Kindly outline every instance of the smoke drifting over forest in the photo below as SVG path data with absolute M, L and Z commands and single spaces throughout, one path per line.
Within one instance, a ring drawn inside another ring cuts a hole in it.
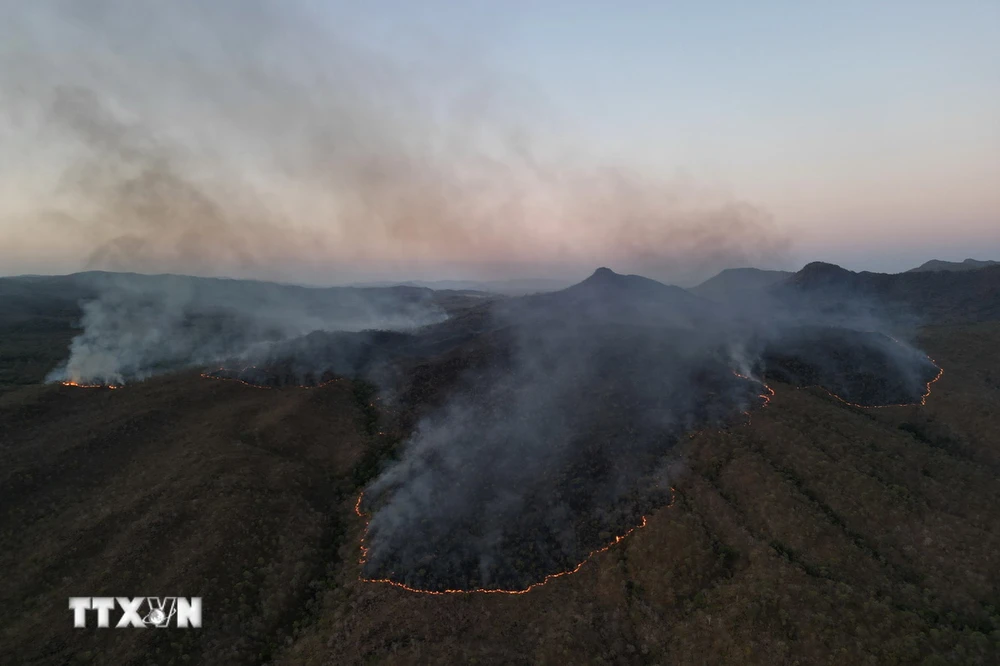
M 391 467 L 366 491 L 365 502 L 376 509 L 367 537 L 366 574 L 374 578 L 388 578 L 419 589 L 524 589 L 551 574 L 572 569 L 584 556 L 640 522 L 642 515 L 670 501 L 668 466 L 670 453 L 679 436 L 698 427 L 721 426 L 759 402 L 760 385 L 734 377 L 726 362 L 681 332 L 650 334 L 614 325 L 581 326 L 561 331 L 556 327 L 514 326 L 506 360 L 465 378 L 444 405 L 421 421 L 405 447 L 402 461 Z
M 471 362 L 456 375 L 451 358 L 429 361 L 430 384 L 450 387 L 418 421 L 398 463 L 389 467 L 365 492 L 361 509 L 373 512 L 365 542 L 365 576 L 421 590 L 525 589 L 553 574 L 573 569 L 588 554 L 639 523 L 644 514 L 669 502 L 670 465 L 681 466 L 674 449 L 683 434 L 705 428 L 734 426 L 768 400 L 767 378 L 798 386 L 820 385 L 848 401 L 869 406 L 919 402 L 939 370 L 919 350 L 864 328 L 870 320 L 851 323 L 841 314 L 836 325 L 823 324 L 824 315 L 774 301 L 734 315 L 674 287 L 601 269 L 586 281 L 567 290 L 496 305 L 488 334 L 462 351 Z
M 343 288 L 315 289 L 257 282 L 192 278 L 183 276 L 151 276 L 97 273 L 80 276 L 96 296 L 82 304 L 82 332 L 72 340 L 69 359 L 50 374 L 49 380 L 91 384 L 119 385 L 176 369 L 199 365 L 228 364 L 241 367 L 267 362 L 282 344 L 317 332 L 378 330 L 407 330 L 446 319 L 446 314 L 427 289 L 365 289 Z M 323 366 L 323 360 L 292 354 L 301 358 L 298 376 Z

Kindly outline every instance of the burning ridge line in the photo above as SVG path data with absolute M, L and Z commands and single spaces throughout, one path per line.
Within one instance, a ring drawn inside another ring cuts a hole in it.
M 466 590 L 458 589 L 430 590 L 415 588 L 388 578 L 377 579 L 365 578 L 359 572 L 359 580 L 368 583 L 384 583 L 410 592 L 434 595 L 465 594 L 497 594 L 520 595 L 542 586 L 554 579 L 573 574 L 577 572 L 595 556 L 606 551 L 625 540 L 629 535 L 648 524 L 648 516 L 642 516 L 640 524 L 631 527 L 624 534 L 615 536 L 614 540 L 602 547 L 591 551 L 584 559 L 571 569 L 547 575 L 540 581 L 533 583 L 522 589 L 511 590 L 499 588 L 478 588 Z M 359 496 L 355 506 L 355 511 L 357 515 L 365 520 L 364 531 L 360 543 L 361 556 L 359 560 L 359 565 L 363 566 L 367 560 L 368 551 L 365 542 L 370 522 L 366 514 L 361 511 L 361 505 L 364 495 L 363 491 Z M 671 486 L 671 502 L 662 508 L 672 507 L 676 498 L 676 489 Z

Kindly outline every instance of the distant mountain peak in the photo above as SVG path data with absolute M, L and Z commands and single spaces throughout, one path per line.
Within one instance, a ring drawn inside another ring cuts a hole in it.
M 568 290 L 588 290 L 599 289 L 604 291 L 609 289 L 613 290 L 668 291 L 674 290 L 683 291 L 678 287 L 670 286 L 640 275 L 620 274 L 606 267 L 600 267 L 590 276 L 576 285 L 569 287 Z
M 826 262 L 818 261 L 814 261 L 803 267 L 799 272 L 802 273 L 821 274 L 825 273 L 832 274 L 839 274 L 848 273 L 851 272 L 838 265 Z
M 606 267 L 600 267 L 584 280 L 563 290 L 528 297 L 512 303 L 512 307 L 531 307 L 543 317 L 572 318 L 578 321 L 656 325 L 688 328 L 712 315 L 711 307 L 699 297 L 679 287 L 665 284 L 640 275 L 617 273 Z
M 626 277 L 615 272 L 609 268 L 605 267 L 600 267 L 595 270 L 593 274 L 587 278 L 584 282 L 599 281 L 608 281 L 624 277 Z
M 657 302 L 662 306 L 666 301 L 676 306 L 699 307 L 701 299 L 688 291 L 673 285 L 668 285 L 647 277 L 631 274 L 619 274 L 606 267 L 601 267 L 585 280 L 555 294 L 571 298 L 604 303 L 615 302 L 619 305 L 630 303 L 636 306 Z
M 775 287 L 790 285 L 802 288 L 822 288 L 848 285 L 853 283 L 858 274 L 832 263 L 817 261 L 808 264 L 793 275 L 786 281 L 781 283 Z
M 606 267 L 600 267 L 594 271 L 591 275 L 575 286 L 580 287 L 610 287 L 623 286 L 635 280 L 649 280 L 645 277 L 620 274 Z

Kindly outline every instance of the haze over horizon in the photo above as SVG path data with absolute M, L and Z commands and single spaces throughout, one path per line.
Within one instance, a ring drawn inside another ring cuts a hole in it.
M 108 0 L 82 5 L 68 1 L 2 2 L 7 21 L 0 29 L 0 166 L 0 275 L 100 269 L 220 275 L 328 285 L 373 280 L 583 278 L 599 265 L 689 286 L 729 266 L 794 269 L 818 259 L 856 270 L 901 272 L 930 260 L 1000 259 L 1000 4 L 970 0 L 945 5 L 849 2 L 819 9 L 791 3 L 634 3 L 625 11 L 608 3 L 440 3 L 217 2 L 130 3 Z

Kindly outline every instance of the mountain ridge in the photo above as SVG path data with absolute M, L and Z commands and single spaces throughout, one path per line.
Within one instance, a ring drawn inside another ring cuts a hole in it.
M 993 266 L 1000 265 L 1000 261 L 990 260 L 979 260 L 968 258 L 961 262 L 955 262 L 943 260 L 932 259 L 917 267 L 908 270 L 907 273 L 921 272 L 944 271 L 966 271 L 977 270 Z
M 924 323 L 970 323 L 1000 319 L 1000 265 L 967 271 L 927 271 L 898 273 L 894 274 L 850 271 L 837 265 L 823 262 L 812 262 L 790 277 L 772 286 L 768 291 L 774 296 L 787 299 L 801 297 L 830 306 L 853 304 L 863 304 L 899 315 L 915 316 Z

